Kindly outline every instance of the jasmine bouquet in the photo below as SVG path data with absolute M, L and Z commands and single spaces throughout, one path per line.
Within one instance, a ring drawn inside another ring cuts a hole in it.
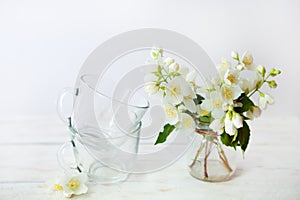
M 235 149 L 239 146 L 244 154 L 249 143 L 250 131 L 247 121 L 259 117 L 262 111 L 269 105 L 274 104 L 274 98 L 263 90 L 265 84 L 272 89 L 276 88 L 277 84 L 273 78 L 280 74 L 280 70 L 273 68 L 269 71 L 262 65 L 258 65 L 254 64 L 252 54 L 245 52 L 241 58 L 237 52 L 231 52 L 232 62 L 224 57 L 220 64 L 216 66 L 218 74 L 214 77 L 207 79 L 200 85 L 195 82 L 197 75 L 195 71 L 183 66 L 173 58 L 163 56 L 163 49 L 157 48 L 153 48 L 150 54 L 152 63 L 157 66 L 156 70 L 152 72 L 154 79 L 146 83 L 146 91 L 151 95 L 158 96 L 162 100 L 166 118 L 166 123 L 157 138 L 155 144 L 164 143 L 170 134 L 176 130 L 182 132 L 190 133 L 194 132 L 205 135 L 205 139 L 217 144 L 218 154 L 225 168 L 230 172 L 232 171 L 225 154 L 218 141 L 219 140 L 225 145 Z M 205 152 L 204 157 L 208 157 L 213 147 L 200 145 L 193 162 L 189 167 L 193 167 L 201 151 L 205 148 Z M 204 172 L 206 179 L 208 176 L 206 166 L 204 159 Z

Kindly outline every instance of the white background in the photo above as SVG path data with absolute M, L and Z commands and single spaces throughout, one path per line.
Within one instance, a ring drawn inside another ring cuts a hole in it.
M 114 0 L 98 1 L 70 1 L 53 0 L 49 1 L 33 0 L 22 1 L 10 0 L 0 0 L 0 118 L 10 118 L 37 115 L 55 115 L 55 99 L 60 89 L 66 86 L 73 86 L 80 67 L 91 51 L 104 41 L 115 35 L 129 30 L 149 27 L 170 29 L 181 33 L 189 37 L 201 45 L 217 64 L 222 56 L 229 57 L 232 50 L 244 51 L 249 49 L 254 55 L 255 62 L 263 64 L 270 68 L 275 66 L 282 68 L 283 74 L 278 78 L 279 88 L 270 92 L 276 99 L 276 104 L 264 114 L 268 116 L 285 115 L 300 116 L 299 101 L 300 61 L 300 1 L 295 0 L 269 1 L 250 0 L 252 1 L 228 0 L 224 1 L 154 0 L 149 1 L 137 0 L 118 1 Z

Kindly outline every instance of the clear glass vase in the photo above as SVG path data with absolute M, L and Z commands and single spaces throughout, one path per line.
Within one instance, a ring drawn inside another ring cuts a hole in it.
M 199 125 L 195 131 L 195 138 L 190 150 L 188 157 L 188 167 L 190 175 L 197 179 L 205 181 L 213 182 L 224 181 L 228 180 L 233 174 L 236 168 L 237 159 L 236 152 L 232 147 L 228 147 L 223 144 L 222 143 L 218 134 L 209 129 L 208 125 Z

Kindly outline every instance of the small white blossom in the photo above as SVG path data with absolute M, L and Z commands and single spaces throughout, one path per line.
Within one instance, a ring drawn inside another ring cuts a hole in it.
M 247 51 L 243 54 L 242 58 L 242 62 L 245 66 L 246 69 L 251 70 L 255 70 L 255 67 L 253 63 L 253 57 L 251 53 Z
M 180 131 L 186 134 L 187 134 L 191 133 L 195 131 L 195 127 L 196 127 L 194 119 L 189 115 L 185 113 L 182 113 L 181 116 Z
M 70 175 L 64 175 L 59 181 L 59 182 L 54 185 L 54 189 L 62 191 L 65 197 L 72 197 L 72 195 L 79 195 L 87 193 L 88 189 L 88 188 L 86 185 L 88 178 L 86 174 L 80 173 L 82 174 Z
M 224 76 L 227 71 L 227 70 L 231 69 L 231 65 L 230 60 L 229 62 L 226 58 L 222 58 L 221 63 L 220 65 L 217 65 L 217 69 L 220 76 L 220 77 L 224 77 Z
M 175 59 L 173 58 L 168 57 L 164 60 L 163 64 L 167 66 L 168 66 L 175 62 Z
M 172 72 L 178 72 L 180 68 L 180 67 L 178 63 L 173 63 L 169 65 L 169 71 Z
M 272 105 L 274 103 L 274 99 L 271 95 L 267 94 L 260 94 L 258 102 L 260 108 L 264 110 L 265 109 L 267 108 L 267 105 Z
M 204 110 L 206 110 L 212 113 L 212 117 L 216 119 L 222 118 L 224 116 L 223 103 L 223 99 L 219 91 L 214 91 L 210 93 L 209 92 L 209 97 L 202 101 L 201 108 Z
M 170 104 L 165 104 L 164 108 L 166 116 L 166 122 L 172 125 L 175 125 L 179 120 L 179 113 L 178 109 L 174 106 Z
M 216 119 L 214 120 L 213 120 L 209 126 L 211 129 L 219 134 L 222 134 L 224 131 L 224 121 L 221 119 Z
M 190 92 L 190 87 L 186 81 L 180 76 L 173 78 L 168 84 L 166 84 L 165 94 L 166 92 L 165 99 L 166 101 L 171 104 L 176 105 L 182 102 L 184 96 L 188 96 Z
M 231 105 L 233 104 L 233 100 L 238 98 L 242 93 L 242 91 L 239 86 L 234 86 L 236 85 L 231 86 L 224 84 L 221 88 L 221 93 L 224 101 L 229 104 Z
M 239 72 L 236 70 L 227 70 L 227 71 L 224 76 L 224 82 L 229 85 L 238 84 L 239 80 Z
M 243 127 L 243 119 L 241 115 L 233 111 L 228 111 L 225 116 L 225 132 L 229 134 L 230 135 L 234 135 L 236 133 L 237 129 Z
M 251 108 L 245 113 L 246 117 L 250 118 L 252 121 L 254 118 L 258 118 L 261 114 L 261 110 L 260 108 L 256 106 L 251 106 L 253 107 L 249 107 Z
M 259 74 L 255 73 L 252 77 L 247 79 L 245 78 L 241 78 L 239 82 L 239 85 L 242 90 L 247 93 L 251 92 L 252 91 L 258 87 L 259 87 L 262 82 L 262 78 Z
M 153 95 L 156 94 L 159 90 L 159 86 L 155 83 L 149 83 L 145 86 L 145 90 L 149 95 Z

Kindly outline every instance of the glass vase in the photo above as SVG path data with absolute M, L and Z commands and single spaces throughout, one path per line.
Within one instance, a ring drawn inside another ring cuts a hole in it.
M 236 168 L 237 158 L 236 154 L 237 154 L 236 150 L 231 147 L 228 147 L 223 144 L 222 143 L 218 134 L 210 129 L 207 125 L 201 125 L 196 128 L 195 133 L 195 137 L 192 145 L 190 149 L 188 160 L 188 167 L 190 175 L 199 180 L 212 182 L 225 181 L 229 179 L 233 174 Z

